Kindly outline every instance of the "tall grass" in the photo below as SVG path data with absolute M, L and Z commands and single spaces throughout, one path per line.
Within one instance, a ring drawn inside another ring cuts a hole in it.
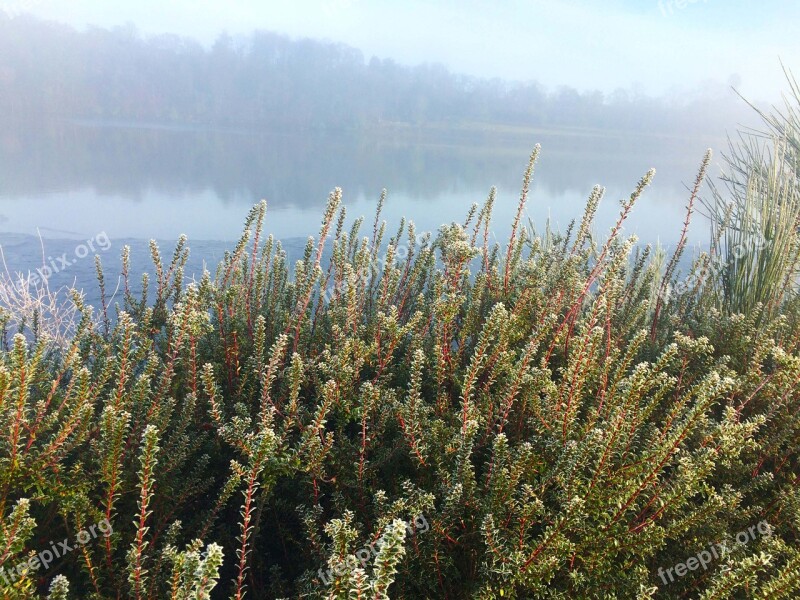
M 712 222 L 712 238 L 720 241 L 712 250 L 723 267 L 719 270 L 719 305 L 731 313 L 752 313 L 760 303 L 771 314 L 776 314 L 787 294 L 793 292 L 800 253 L 800 239 L 797 234 L 800 223 L 800 188 L 798 184 L 797 157 L 789 148 L 786 140 L 774 139 L 771 147 L 761 147 L 754 141 L 743 146 L 744 150 L 728 158 L 738 169 L 731 172 L 728 182 L 729 194 L 723 196 L 718 190 L 714 191 L 714 218 Z
M 800 256 L 800 99 L 800 89 L 791 74 L 787 72 L 791 93 L 782 109 L 773 108 L 771 112 L 760 112 L 765 127 L 763 131 L 744 131 L 731 141 L 726 159 L 727 169 L 722 178 L 724 190 L 712 185 L 712 199 L 706 203 L 712 217 L 712 252 L 717 262 L 717 305 L 729 312 L 750 314 L 760 305 L 768 314 L 775 315 L 789 295 L 795 292 Z

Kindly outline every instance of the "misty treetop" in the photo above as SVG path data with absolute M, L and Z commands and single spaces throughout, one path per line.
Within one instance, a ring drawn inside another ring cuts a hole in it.
M 245 37 L 220 36 L 210 47 L 174 35 L 142 36 L 132 26 L 108 30 L 92 27 L 80 32 L 70 27 L 25 16 L 11 17 L 0 11 L 0 110 L 7 119 L 43 115 L 208 124 L 219 126 L 343 129 L 374 127 L 385 123 L 458 125 L 493 124 L 536 127 L 584 127 L 655 132 L 721 132 L 740 115 L 741 106 L 728 95 L 699 92 L 676 99 L 652 99 L 634 91 L 619 90 L 609 95 L 563 87 L 551 92 L 534 83 L 517 83 L 458 75 L 437 64 L 405 66 L 388 59 L 367 58 L 358 50 L 343 44 L 292 38 L 262 30 Z

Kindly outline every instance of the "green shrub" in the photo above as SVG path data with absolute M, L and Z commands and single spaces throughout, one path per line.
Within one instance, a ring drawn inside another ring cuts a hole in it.
M 648 173 L 621 206 L 619 220 L 602 243 L 590 231 L 603 190 L 596 187 L 577 231 L 536 237 L 520 225 L 537 151 L 531 156 L 510 241 L 505 248 L 488 244 L 494 192 L 462 222 L 443 226 L 435 236 L 418 236 L 412 223 L 402 223 L 388 241 L 378 208 L 371 236 L 360 238 L 361 219 L 347 231 L 340 190 L 331 193 L 318 238 L 308 240 L 303 259 L 290 266 L 280 243 L 261 235 L 267 207 L 261 202 L 248 214 L 244 236 L 211 276 L 185 286 L 182 270 L 189 250 L 183 238 L 168 264 L 152 244 L 155 276 L 135 298 L 125 274 L 123 305 L 92 310 L 75 297 L 78 319 L 70 339 L 56 343 L 38 327 L 9 332 L 14 315 L 4 314 L 5 346 L 0 356 L 0 418 L 7 435 L 0 443 L 0 589 L 4 598 L 171 598 L 793 598 L 800 594 L 800 463 L 800 327 L 792 295 L 774 296 L 775 306 L 751 305 L 743 314 L 720 302 L 717 275 L 703 275 L 714 257 L 699 257 L 691 284 L 673 292 L 685 234 L 666 270 L 622 234 L 623 224 L 654 174 Z M 72 547 L 44 561 L 63 539 Z

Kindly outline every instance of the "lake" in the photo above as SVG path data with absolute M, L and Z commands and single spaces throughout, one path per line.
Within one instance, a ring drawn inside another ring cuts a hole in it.
M 691 137 L 635 135 L 594 131 L 527 131 L 484 128 L 454 130 L 393 127 L 371 133 L 281 133 L 240 130 L 216 130 L 137 123 L 51 120 L 41 123 L 5 123 L 0 126 L 0 239 L 9 271 L 30 271 L 42 266 L 43 257 L 73 256 L 80 243 L 107 238 L 109 250 L 101 249 L 104 264 L 114 264 L 124 243 L 133 245 L 137 257 L 146 255 L 146 239 L 159 239 L 165 256 L 180 233 L 188 235 L 193 254 L 192 269 L 214 264 L 239 236 L 248 208 L 263 198 L 268 201 L 267 231 L 286 241 L 291 253 L 300 251 L 304 236 L 315 235 L 328 194 L 334 186 L 342 187 L 349 220 L 364 214 L 370 223 L 382 187 L 389 189 L 384 215 L 393 231 L 403 214 L 415 222 L 418 231 L 435 231 L 443 222 L 462 221 L 472 202 L 483 203 L 492 185 L 499 188 L 492 233 L 503 240 L 516 209 L 523 171 L 534 143 L 543 145 L 526 212 L 540 232 L 549 218 L 555 228 L 563 230 L 572 218 L 579 219 L 593 184 L 605 185 L 607 193 L 598 215 L 598 232 L 611 226 L 618 213 L 620 199 L 627 196 L 650 166 L 658 169 L 655 181 L 638 204 L 625 230 L 646 242 L 673 244 L 678 238 L 688 197 L 685 184 L 692 182 L 706 147 L 721 149 L 725 142 L 721 133 Z M 94 267 L 90 250 L 86 259 L 75 260 L 59 272 L 58 282 L 90 282 Z M 698 214 L 692 230 L 694 242 L 707 242 L 707 227 Z

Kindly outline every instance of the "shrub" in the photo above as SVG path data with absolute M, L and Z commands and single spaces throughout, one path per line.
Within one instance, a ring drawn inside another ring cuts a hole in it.
M 249 213 L 241 240 L 211 275 L 185 286 L 182 270 L 189 250 L 182 238 L 168 264 L 152 244 L 155 277 L 134 297 L 125 271 L 123 304 L 94 311 L 75 296 L 75 330 L 65 344 L 54 344 L 41 327 L 5 333 L 0 362 L 0 417 L 8 434 L 0 443 L 0 589 L 7 598 L 219 598 L 794 598 L 800 591 L 798 456 L 800 445 L 800 331 L 793 297 L 776 296 L 777 309 L 759 304 L 740 314 L 731 303 L 719 305 L 716 275 L 704 276 L 712 257 L 700 256 L 691 285 L 673 290 L 686 232 L 665 271 L 622 232 L 625 221 L 654 174 L 650 171 L 621 204 L 619 219 L 604 241 L 592 236 L 593 216 L 604 190 L 595 188 L 578 229 L 536 237 L 520 225 L 538 149 L 531 156 L 509 242 L 504 248 L 488 245 L 494 190 L 484 206 L 429 236 L 403 221 L 389 240 L 378 209 L 370 236 L 360 238 L 361 218 L 347 231 L 340 189 L 331 193 L 317 240 L 309 238 L 303 258 L 290 266 L 279 241 L 261 236 L 267 205 L 260 203 Z

